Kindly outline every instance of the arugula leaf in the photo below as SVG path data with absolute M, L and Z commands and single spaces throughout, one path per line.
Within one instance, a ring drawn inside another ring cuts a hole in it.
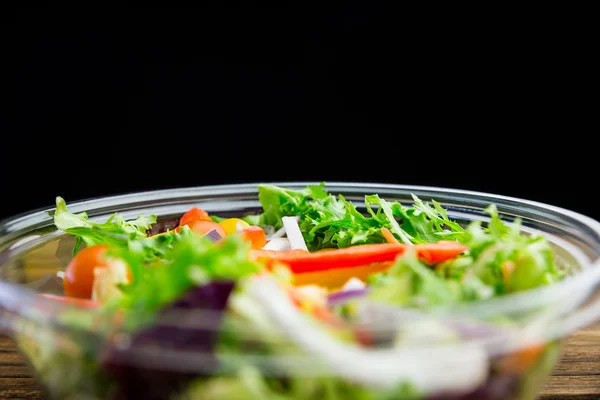
M 436 232 L 441 232 L 448 226 L 452 232 L 465 232 L 461 225 L 449 219 L 447 212 L 439 203 L 434 200 L 432 200 L 433 207 L 425 203 L 415 195 L 411 194 L 414 201 L 415 215 L 417 215 L 419 211 L 423 213 L 428 217 Z
M 464 229 L 457 223 L 449 219 L 445 210 L 435 201 L 431 207 L 413 195 L 416 207 L 405 207 L 398 202 L 388 202 L 375 194 L 365 196 L 366 215 L 358 211 L 354 204 L 346 199 L 340 194 L 336 197 L 325 190 L 323 183 L 298 190 L 291 190 L 268 184 L 259 185 L 259 199 L 264 211 L 258 216 L 253 216 L 253 221 L 265 226 L 269 225 L 277 229 L 282 226 L 281 218 L 285 216 L 300 216 L 299 225 L 308 248 L 313 251 L 325 248 L 341 248 L 358 244 L 386 242 L 380 230 L 385 226 L 404 243 L 427 243 L 436 242 L 442 239 L 455 240 L 464 233 Z
M 406 220 L 408 215 L 405 208 L 399 203 L 389 203 L 377 195 L 371 195 L 366 197 L 365 200 L 369 213 L 375 218 L 377 218 L 377 214 L 373 212 L 372 207 L 373 204 L 381 206 L 380 207 L 388 221 L 382 221 L 383 224 L 389 224 L 391 232 L 399 236 L 401 241 L 407 244 L 412 244 L 415 238 L 402 229 L 396 220 L 395 215 L 403 216 Z M 395 209 L 397 213 L 393 213 Z

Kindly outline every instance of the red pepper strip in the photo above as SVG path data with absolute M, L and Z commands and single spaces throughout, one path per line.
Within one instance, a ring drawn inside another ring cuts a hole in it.
M 101 303 L 93 300 L 73 297 L 56 295 L 45 293 L 40 293 L 37 295 L 54 301 L 74 305 L 79 307 L 88 309 L 95 308 L 101 305 Z
M 469 248 L 466 245 L 452 241 L 443 240 L 435 243 L 413 245 L 416 247 L 419 258 L 431 264 L 440 262 L 455 258 Z
M 467 246 L 452 241 L 441 241 L 434 244 L 427 244 L 409 245 L 398 243 L 367 244 L 352 246 L 340 249 L 327 249 L 311 252 L 300 250 L 278 251 L 273 250 L 255 249 L 251 250 L 251 258 L 269 261 L 276 260 L 287 264 L 292 272 L 297 273 L 313 272 L 339 268 L 347 268 L 356 266 L 393 260 L 399 255 L 404 253 L 409 246 L 414 246 L 417 252 L 418 257 L 429 263 L 435 263 L 455 257 L 467 249 Z

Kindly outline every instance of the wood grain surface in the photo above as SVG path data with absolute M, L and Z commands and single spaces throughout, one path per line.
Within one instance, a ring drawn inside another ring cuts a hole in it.
M 539 400 L 561 400 L 600 399 L 600 323 L 576 332 L 571 335 L 565 346 L 560 360 L 539 396 Z M 16 350 L 14 343 L 11 339 L 0 335 L 0 399 L 44 399 L 43 393 L 33 377 L 23 359 Z

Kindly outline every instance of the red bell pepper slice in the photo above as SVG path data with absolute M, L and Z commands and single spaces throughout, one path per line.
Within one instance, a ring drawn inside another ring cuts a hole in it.
M 429 263 L 435 263 L 456 257 L 467 249 L 465 245 L 450 241 L 441 241 L 431 244 L 408 245 L 400 243 L 367 244 L 352 246 L 340 249 L 325 249 L 313 252 L 302 250 L 281 251 L 258 249 L 251 250 L 251 257 L 256 260 L 277 261 L 287 264 L 293 273 L 313 272 L 339 268 L 346 268 L 373 263 L 392 261 L 399 255 L 403 254 L 411 245 L 415 247 L 418 257 Z
M 102 304 L 101 303 L 90 299 L 86 299 L 68 296 L 63 296 L 45 293 L 38 293 L 38 296 L 43 297 L 52 301 L 56 301 L 62 303 L 74 305 L 82 308 L 91 309 L 98 307 Z
M 417 250 L 418 257 L 428 263 L 433 264 L 452 259 L 459 255 L 469 248 L 467 246 L 457 242 L 445 240 L 442 240 L 435 243 L 421 244 L 414 245 Z

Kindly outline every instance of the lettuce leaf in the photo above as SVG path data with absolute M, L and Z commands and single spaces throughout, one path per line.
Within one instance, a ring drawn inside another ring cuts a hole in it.
M 190 231 L 187 235 L 176 234 L 171 246 L 163 249 L 162 258 L 148 262 L 146 250 L 142 244 L 147 240 L 132 240 L 127 248 L 116 248 L 111 254 L 125 260 L 135 273 L 131 283 L 120 287 L 125 295 L 113 303 L 107 304 L 106 308 L 124 310 L 128 313 L 127 324 L 132 329 L 152 319 L 156 311 L 178 299 L 191 288 L 201 286 L 217 280 L 228 280 L 235 281 L 261 271 L 262 265 L 249 259 L 249 244 L 237 235 L 231 235 L 220 241 L 218 245 L 206 236 L 201 236 Z
M 469 269 L 485 283 L 494 287 L 497 293 L 505 293 L 525 290 L 553 283 L 560 280 L 565 276 L 565 272 L 556 262 L 552 248 L 545 237 L 535 235 L 525 234 L 521 231 L 521 220 L 517 218 L 510 224 L 504 223 L 500 217 L 496 205 L 491 205 L 485 210 L 491 217 L 487 227 L 483 227 L 480 221 L 473 222 L 468 227 L 464 243 L 470 247 L 469 251 L 473 261 Z
M 474 275 L 463 275 L 461 279 L 449 280 L 437 273 L 417 258 L 416 252 L 411 250 L 407 252 L 396 260 L 393 266 L 387 271 L 372 275 L 369 280 L 370 286 L 369 298 L 391 304 L 395 304 L 408 307 L 423 308 L 438 306 L 449 306 L 459 302 L 481 300 L 492 297 L 495 293 Z
M 462 242 L 468 246 L 469 250 L 459 257 L 440 263 L 433 269 L 421 262 L 410 251 L 398 258 L 393 267 L 386 271 L 370 276 L 371 290 L 370 295 L 374 298 L 396 304 L 421 308 L 450 305 L 459 302 L 470 302 L 550 284 L 563 278 L 566 274 L 555 261 L 553 250 L 545 237 L 527 234 L 521 231 L 521 222 L 518 218 L 510 224 L 503 222 L 495 205 L 490 205 L 485 211 L 491 218 L 485 227 L 481 220 L 471 222 L 460 237 Z M 435 216 L 431 215 L 432 210 L 425 210 L 418 202 L 416 208 L 421 210 L 420 215 L 429 215 L 427 224 L 432 224 Z M 439 223 L 448 224 L 442 212 L 438 209 Z M 422 236 L 407 228 L 411 235 Z
M 126 221 L 121 214 L 115 213 L 104 222 L 100 223 L 89 221 L 87 213 L 83 212 L 78 214 L 71 213 L 68 209 L 65 201 L 62 197 L 56 196 L 56 208 L 54 214 L 54 224 L 58 229 L 76 236 L 77 240 L 72 253 L 76 254 L 82 242 L 88 246 L 105 243 L 114 244 L 120 241 L 119 234 L 131 239 L 147 237 L 146 232 L 157 219 L 156 215 L 140 215 L 137 219 L 130 221 Z

